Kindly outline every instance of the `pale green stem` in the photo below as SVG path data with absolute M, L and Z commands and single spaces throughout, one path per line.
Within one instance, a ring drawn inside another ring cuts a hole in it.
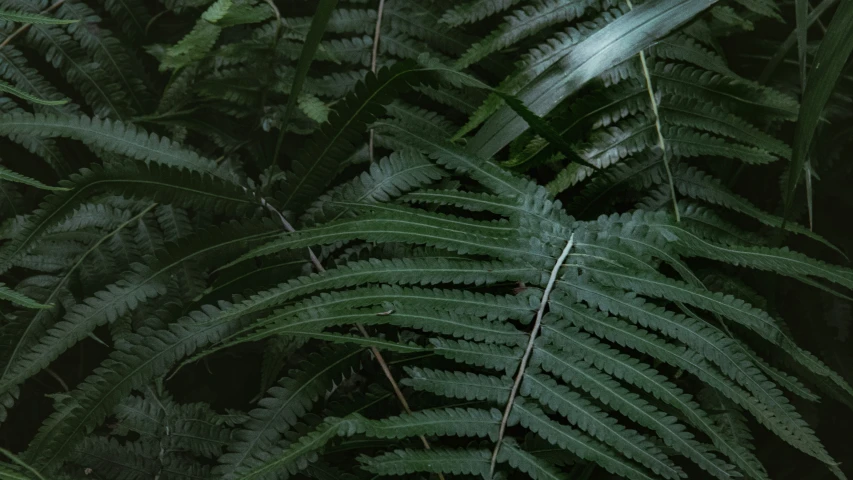
M 527 364 L 532 354 L 536 339 L 541 327 L 544 312 L 548 304 L 549 298 L 560 272 L 561 267 L 568 256 L 574 244 L 574 233 L 572 233 L 568 242 L 553 268 L 548 282 L 542 296 L 526 349 L 521 359 L 516 377 L 509 395 L 500 425 L 495 447 L 491 458 L 489 479 L 493 477 L 498 455 L 512 408 L 521 383 L 524 377 Z

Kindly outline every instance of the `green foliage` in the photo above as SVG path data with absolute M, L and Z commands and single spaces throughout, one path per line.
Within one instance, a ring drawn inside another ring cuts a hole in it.
M 737 179 L 742 174 L 776 186 L 776 160 L 790 159 L 798 174 L 821 115 L 839 115 L 849 103 L 822 112 L 837 75 L 812 68 L 805 96 L 822 100 L 802 110 L 789 92 L 750 80 L 748 69 L 729 67 L 725 47 L 794 13 L 769 1 L 648 0 L 643 2 L 527 0 L 395 1 L 379 2 L 256 0 L 0 0 L 0 104 L 0 143 L 0 418 L 11 452 L 0 466 L 0 479 L 367 479 L 380 478 L 588 479 L 777 478 L 780 450 L 813 470 L 844 479 L 843 449 L 825 437 L 814 402 L 853 404 L 847 365 L 806 342 L 773 287 L 786 281 L 840 303 L 851 301 L 853 270 L 840 264 L 845 252 L 820 231 L 783 219 L 775 196 L 761 198 Z M 847 11 L 843 5 L 826 35 L 832 46 Z M 780 137 L 799 115 L 795 150 Z M 811 52 L 842 68 L 823 45 Z M 797 174 L 785 178 L 793 193 Z

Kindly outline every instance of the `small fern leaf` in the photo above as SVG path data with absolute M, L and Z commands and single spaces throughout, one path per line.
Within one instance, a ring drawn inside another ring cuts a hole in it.
M 46 185 L 40 182 L 39 181 L 0 166 L 0 181 L 7 181 L 19 183 L 34 187 L 39 189 L 51 191 L 65 191 L 69 189 L 60 187 L 54 187 Z
M 67 20 L 50 17 L 43 15 L 21 12 L 10 11 L 4 10 L 0 10 L 0 21 L 5 21 L 29 24 L 52 25 L 64 25 L 76 23 L 80 20 Z
M 35 104 L 41 105 L 54 106 L 65 105 L 70 101 L 66 99 L 60 100 L 48 100 L 37 97 L 17 88 L 10 84 L 1 80 L 0 81 L 0 92 L 5 92 Z

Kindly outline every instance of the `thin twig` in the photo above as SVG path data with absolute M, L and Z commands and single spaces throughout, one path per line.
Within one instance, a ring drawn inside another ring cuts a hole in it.
M 270 204 L 263 198 L 261 198 L 261 204 L 277 215 L 282 223 L 284 227 L 287 232 L 292 233 L 296 231 L 294 228 L 287 220 L 281 212 Z M 320 272 L 324 272 L 325 269 L 310 247 L 309 246 L 308 250 L 311 261 L 315 268 Z
M 0 45 L 0 50 L 7 45 L 15 38 L 24 32 L 33 25 L 30 23 L 23 25 L 16 30 L 3 41 Z M 42 14 L 50 13 L 55 10 L 67 0 L 60 0 L 50 7 L 40 12 Z
M 377 11 L 377 17 L 373 41 L 371 60 L 371 72 L 375 73 L 377 68 L 378 50 L 380 39 L 381 26 L 385 0 L 379 0 L 379 3 Z M 371 163 L 374 161 L 374 139 L 375 133 L 372 128 L 369 133 L 369 159 Z
M 57 380 L 57 381 L 61 386 L 65 392 L 69 392 L 70 390 L 67 384 L 66 383 L 55 371 L 48 367 L 48 368 L 45 369 L 46 373 L 47 373 L 55 379 Z
M 387 363 L 381 353 L 375 346 L 371 346 L 370 349 L 391 385 L 395 395 L 406 413 L 412 414 L 412 411 L 404 395 L 395 379 Z M 261 204 L 277 215 L 282 223 L 286 231 L 291 233 L 295 232 L 294 227 L 289 223 L 281 212 L 262 198 Z M 318 272 L 322 273 L 326 271 L 325 269 L 310 247 L 308 249 L 312 263 Z M 365 338 L 369 339 L 371 337 L 362 324 L 356 322 L 356 327 Z M 426 449 L 430 449 L 430 444 L 424 436 L 420 435 L 419 437 Z M 440 472 L 438 475 L 441 480 L 444 480 L 444 476 Z
M 555 284 L 561 268 L 572 248 L 574 243 L 574 233 L 572 233 L 568 242 L 553 268 L 547 285 L 543 293 L 525 352 L 520 361 L 519 368 L 506 405 L 500 425 L 497 441 L 491 458 L 489 479 L 493 476 L 499 452 L 513 404 L 524 376 L 527 364 L 532 353 L 538 333 L 540 329 L 545 309 L 548 304 L 549 298 Z

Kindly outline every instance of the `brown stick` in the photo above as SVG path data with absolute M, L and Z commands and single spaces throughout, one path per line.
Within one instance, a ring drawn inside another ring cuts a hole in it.
M 0 50 L 7 45 L 15 38 L 24 32 L 33 25 L 31 24 L 24 24 L 7 37 L 0 45 Z M 55 10 L 67 0 L 60 0 L 50 7 L 40 12 L 42 14 L 49 13 Z

